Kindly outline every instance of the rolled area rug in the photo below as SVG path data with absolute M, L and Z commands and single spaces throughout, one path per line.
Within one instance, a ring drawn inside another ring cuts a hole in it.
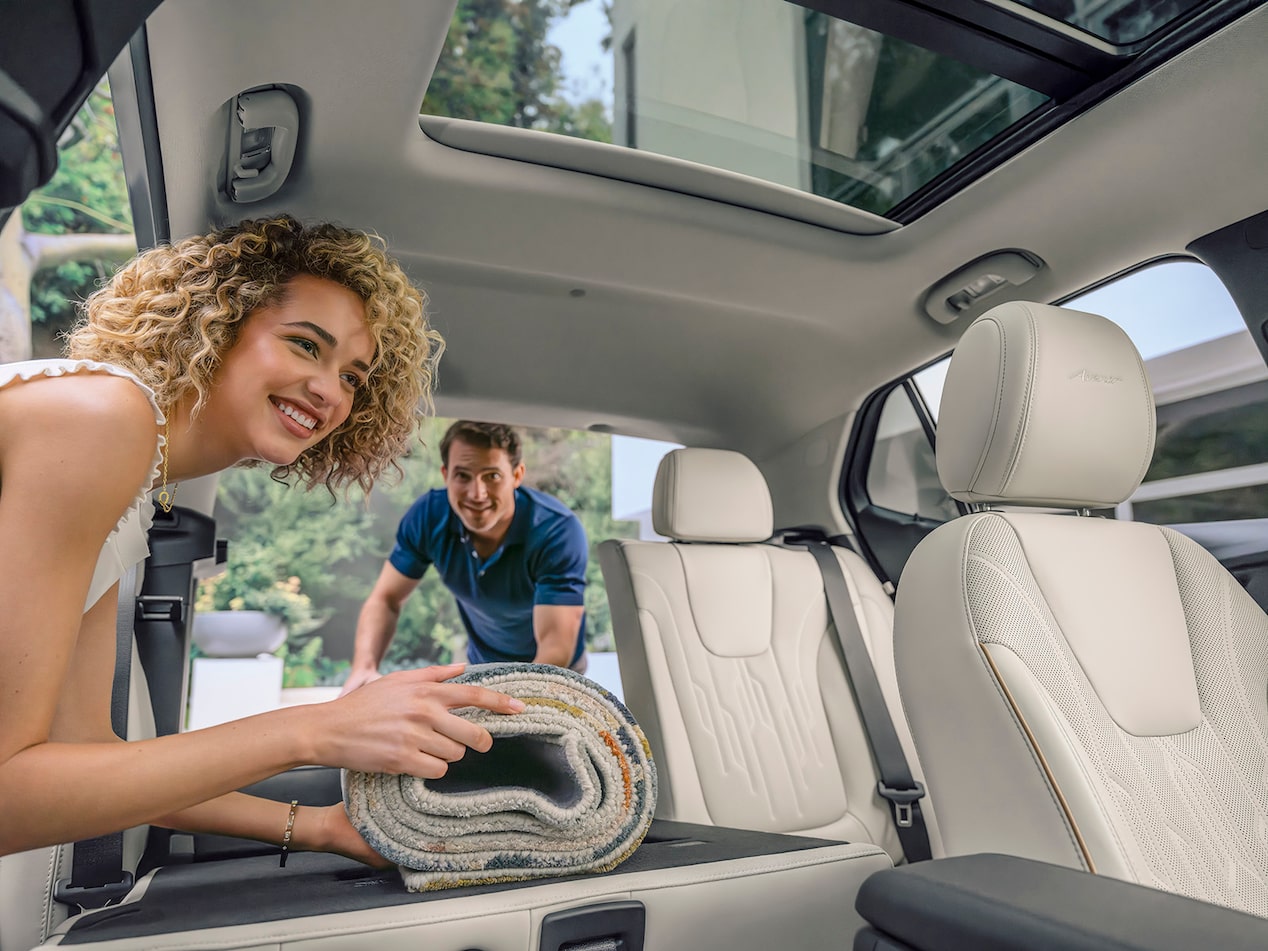
M 351 822 L 372 848 L 397 865 L 408 890 L 418 891 L 611 870 L 631 855 L 644 838 L 654 814 L 657 791 L 656 770 L 646 737 L 626 707 L 605 688 L 570 670 L 545 664 L 472 665 L 451 681 L 479 684 L 521 699 L 527 708 L 519 714 L 501 715 L 470 706 L 453 712 L 485 727 L 494 738 L 491 750 L 483 754 L 470 750 L 439 779 L 345 770 L 342 775 L 344 801 Z

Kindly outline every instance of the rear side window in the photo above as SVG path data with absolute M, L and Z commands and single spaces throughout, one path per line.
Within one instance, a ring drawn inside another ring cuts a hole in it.
M 1226 289 L 1213 272 L 1201 262 L 1176 259 L 1144 267 L 1064 302 L 1064 306 L 1101 315 L 1116 322 L 1127 332 L 1143 356 L 1157 406 L 1157 437 L 1153 459 L 1139 490 L 1116 510 L 1117 518 L 1171 524 L 1268 517 L 1268 371 L 1250 333 Z M 935 422 L 949 358 L 921 372 L 913 378 Z
M 1153 460 L 1139 489 L 1116 509 L 1096 514 L 1173 526 L 1268 517 L 1268 370 L 1237 308 L 1217 276 L 1205 265 L 1190 259 L 1171 259 L 1141 268 L 1064 302 L 1065 306 L 1101 315 L 1123 326 L 1143 356 L 1157 407 L 1157 439 Z M 880 392 L 863 408 L 843 483 L 843 499 L 872 565 L 880 575 L 896 582 L 912 550 L 925 534 L 959 514 L 960 506 L 944 492 L 937 474 L 935 454 L 936 430 L 944 382 L 950 361 L 949 355 Z
M 1268 370 L 1236 306 L 1215 274 L 1201 262 L 1171 260 L 1141 269 L 1066 302 L 1067 306 L 1108 317 L 1124 328 L 1143 355 L 1157 405 L 1157 437 L 1153 459 L 1139 490 L 1117 509 L 1117 517 L 1164 525 L 1268 517 Z
M 867 494 L 872 504 L 891 511 L 944 522 L 958 514 L 956 505 L 943 488 L 937 473 L 934 450 L 918 412 L 919 404 L 907 386 L 897 386 L 886 398 L 881 411 L 866 478 Z

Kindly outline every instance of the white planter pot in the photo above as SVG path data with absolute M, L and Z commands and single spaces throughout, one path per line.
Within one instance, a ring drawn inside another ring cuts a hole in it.
M 288 633 L 285 623 L 277 616 L 260 611 L 202 611 L 195 614 L 192 635 L 194 643 L 209 657 L 233 658 L 248 657 L 272 653 L 284 643 Z

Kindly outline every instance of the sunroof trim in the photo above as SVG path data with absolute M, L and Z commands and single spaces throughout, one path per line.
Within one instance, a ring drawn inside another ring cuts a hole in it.
M 901 225 L 885 217 L 800 190 L 747 175 L 656 153 L 551 133 L 432 115 L 419 115 L 419 125 L 425 136 L 446 147 L 649 186 L 798 220 L 851 235 L 872 236 L 896 231 Z
M 1117 45 L 1059 19 L 1052 17 L 1014 0 L 980 0 L 980 2 L 996 7 L 1014 16 L 1031 21 L 1042 28 L 1059 33 L 1074 41 L 1113 56 L 1120 56 L 1134 49 L 1138 44 Z

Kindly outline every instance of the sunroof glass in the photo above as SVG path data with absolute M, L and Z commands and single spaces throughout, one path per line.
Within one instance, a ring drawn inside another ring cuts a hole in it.
M 1101 0 L 1095 3 L 1084 0 L 1018 0 L 1024 6 L 1073 26 L 1116 45 L 1127 45 L 1137 42 L 1178 19 L 1202 4 L 1205 0 Z
M 460 0 L 421 111 L 425 114 L 491 122 L 609 142 L 750 175 L 882 215 L 950 167 L 1048 102 L 1042 93 L 901 40 L 778 0 L 750 1 L 725 10 L 715 5 L 584 1 L 569 6 L 506 0 Z

